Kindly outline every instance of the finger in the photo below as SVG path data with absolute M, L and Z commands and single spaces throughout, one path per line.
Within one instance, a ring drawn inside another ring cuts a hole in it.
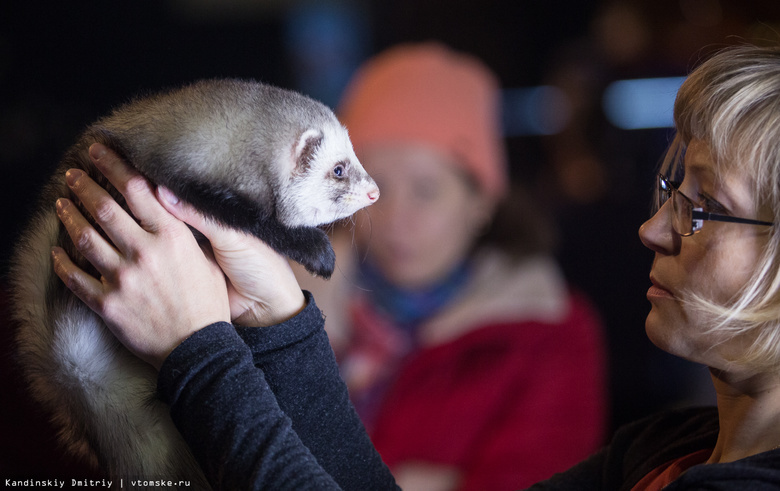
M 89 307 L 100 314 L 100 299 L 103 292 L 103 284 L 98 280 L 85 272 L 73 263 L 65 251 L 57 246 L 52 249 L 52 258 L 54 271 L 70 290 Z
M 72 241 L 81 254 L 104 276 L 110 276 L 110 272 L 116 269 L 121 259 L 118 251 L 109 242 L 105 240 L 69 200 L 62 198 L 57 201 L 56 206 L 57 214 L 67 231 Z
M 179 220 L 184 222 L 191 226 L 203 234 L 212 244 L 216 248 L 220 250 L 227 240 L 229 234 L 238 234 L 231 229 L 225 227 L 205 216 L 191 205 L 178 199 L 169 189 L 163 186 L 157 186 L 157 197 L 162 206 L 172 215 Z
M 119 251 L 126 255 L 134 250 L 134 246 L 146 232 L 136 222 L 131 215 L 120 206 L 109 193 L 94 181 L 84 172 L 78 169 L 69 169 L 66 173 L 66 181 L 69 187 L 79 199 L 88 212 L 105 232 Z
M 144 229 L 152 232 L 158 230 L 161 225 L 170 221 L 170 217 L 160 205 L 156 198 L 152 185 L 136 170 L 125 162 L 114 152 L 104 145 L 95 142 L 89 149 L 89 155 L 96 166 L 126 199 L 128 207 L 139 221 Z

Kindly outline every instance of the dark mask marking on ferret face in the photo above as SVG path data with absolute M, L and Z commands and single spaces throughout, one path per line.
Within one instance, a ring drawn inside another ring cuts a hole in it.
M 332 183 L 329 191 L 328 196 L 334 203 L 338 203 L 346 195 L 351 191 L 354 171 L 353 173 L 349 160 L 343 160 L 335 163 L 331 168 L 326 179 Z

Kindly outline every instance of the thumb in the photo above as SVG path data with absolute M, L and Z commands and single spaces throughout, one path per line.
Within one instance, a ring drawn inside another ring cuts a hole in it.
M 194 228 L 203 234 L 213 244 L 220 236 L 220 232 L 224 232 L 225 229 L 215 222 L 205 216 L 191 205 L 182 201 L 167 188 L 163 186 L 158 186 L 156 192 L 158 200 L 167 211 L 178 219 Z

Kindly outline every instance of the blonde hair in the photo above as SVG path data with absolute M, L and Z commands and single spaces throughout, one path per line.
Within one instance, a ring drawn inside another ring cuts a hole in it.
M 693 140 L 701 140 L 709 144 L 714 162 L 716 175 L 722 175 L 723 169 L 738 166 L 742 172 L 752 177 L 756 207 L 765 206 L 772 210 L 774 222 L 780 224 L 780 47 L 759 47 L 743 45 L 724 49 L 703 63 L 691 73 L 678 92 L 674 108 L 674 116 L 677 133 L 665 157 L 661 172 L 669 176 L 678 172 L 687 145 Z M 750 341 L 740 357 L 731 361 L 739 365 L 759 370 L 777 370 L 780 366 L 780 225 L 769 229 L 766 244 L 753 277 L 728 305 L 719 305 L 692 293 L 688 301 L 712 319 L 710 331 L 720 333 L 724 341 L 740 337 Z

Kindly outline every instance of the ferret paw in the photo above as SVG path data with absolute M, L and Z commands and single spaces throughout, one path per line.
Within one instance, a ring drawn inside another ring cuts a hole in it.
M 311 274 L 322 277 L 326 279 L 330 278 L 335 268 L 335 254 L 326 233 L 320 229 L 316 228 L 296 228 L 284 245 L 288 250 L 279 250 L 291 259 L 301 264 Z
M 335 254 L 329 242 L 324 246 L 321 250 L 311 253 L 305 258 L 299 261 L 309 273 L 328 279 L 330 278 L 335 268 Z

